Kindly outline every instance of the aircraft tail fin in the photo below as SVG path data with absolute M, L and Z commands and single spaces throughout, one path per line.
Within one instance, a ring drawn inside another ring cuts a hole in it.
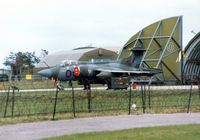
M 140 47 L 135 47 L 131 49 L 130 48 L 131 54 L 128 58 L 126 58 L 122 59 L 122 63 L 124 64 L 132 67 L 139 68 L 140 63 L 143 57 L 143 55 L 146 50 L 144 48 Z

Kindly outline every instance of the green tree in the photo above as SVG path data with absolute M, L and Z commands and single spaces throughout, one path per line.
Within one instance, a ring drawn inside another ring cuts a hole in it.
M 9 56 L 5 58 L 5 60 L 4 65 L 9 66 L 10 66 L 12 70 L 12 74 L 15 75 L 23 74 L 23 73 L 27 72 L 32 74 L 33 72 L 33 68 L 34 68 L 36 63 L 39 63 L 40 59 L 35 55 L 35 52 L 17 52 L 19 53 L 10 52 Z

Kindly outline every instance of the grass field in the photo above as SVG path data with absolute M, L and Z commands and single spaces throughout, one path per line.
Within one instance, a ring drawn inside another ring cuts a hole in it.
M 88 102 L 87 95 L 86 91 L 77 91 L 75 95 L 75 105 L 76 117 L 100 116 L 105 115 L 111 115 L 128 114 L 129 102 L 129 95 L 128 91 L 116 91 L 111 90 L 107 91 L 92 91 L 91 97 L 90 114 L 88 108 Z M 50 91 L 48 92 L 43 92 L 15 93 L 15 98 L 13 114 L 16 120 L 21 117 L 21 119 L 30 117 L 35 118 L 31 120 L 42 120 L 51 119 L 54 107 L 55 97 L 55 92 Z M 153 91 L 151 97 L 151 108 L 149 108 L 148 99 L 146 99 L 146 103 L 145 105 L 146 109 L 146 113 L 170 113 L 185 112 L 187 111 L 188 95 L 187 91 Z M 59 92 L 57 105 L 56 110 L 56 119 L 60 119 L 73 118 L 72 96 L 70 91 L 63 91 Z M 139 114 L 143 113 L 141 94 L 137 91 L 132 92 L 131 104 L 135 103 L 137 106 L 137 110 L 131 110 L 131 114 Z M 10 120 L 7 122 L 12 122 L 12 118 L 10 119 L 4 119 L 6 104 L 6 93 L 0 95 L 0 124 L 4 124 L 6 120 Z M 200 112 L 200 104 L 198 94 L 194 91 L 192 98 L 192 103 L 191 112 Z M 6 115 L 8 118 L 12 116 L 12 92 L 9 98 Z
M 50 91 L 48 92 L 41 92 L 21 93 L 15 92 L 14 112 L 13 112 L 14 116 L 20 116 L 44 114 L 52 114 L 55 100 L 55 92 Z M 188 94 L 183 92 L 177 94 L 176 91 L 154 91 L 151 96 L 151 107 L 150 109 L 147 98 L 145 104 L 146 108 L 146 112 L 153 113 L 163 113 L 182 112 L 186 112 L 187 105 L 188 99 Z M 96 112 L 115 111 L 117 112 L 124 111 L 128 113 L 129 99 L 129 93 L 126 91 L 115 91 L 111 90 L 109 91 L 94 91 L 91 96 L 91 104 L 90 108 L 92 112 Z M 57 113 L 63 113 L 72 112 L 72 99 L 70 91 L 61 91 L 58 96 L 57 109 L 56 107 Z M 88 112 L 88 102 L 87 95 L 86 91 L 78 91 L 75 95 L 75 109 L 77 113 Z M 131 104 L 135 103 L 137 106 L 137 110 L 131 113 L 139 114 L 137 113 L 142 113 L 142 103 L 141 94 L 138 92 L 133 92 Z M 4 116 L 6 103 L 6 99 L 7 97 L 5 93 L 0 96 L 0 116 Z M 198 94 L 194 94 L 192 102 L 194 112 L 195 111 L 199 111 L 200 107 L 199 99 Z M 12 92 L 10 95 L 8 103 L 6 116 L 11 116 L 12 104 Z
M 48 139 L 45 140 L 199 140 L 200 138 L 200 134 L 199 129 L 200 131 L 200 125 L 180 125 L 178 126 L 170 126 L 154 127 L 142 128 L 130 129 L 118 131 L 104 132 L 86 133 L 73 135 L 57 137 Z
M 48 120 L 52 119 L 54 107 L 55 99 L 55 91 L 31 92 L 16 92 L 14 96 L 14 104 L 13 101 L 12 92 L 11 90 L 6 110 L 7 93 L 5 92 L 0 94 L 0 125 L 10 123 L 26 122 L 35 121 Z M 91 117 L 96 116 L 115 115 L 128 114 L 129 110 L 129 91 L 125 90 L 92 90 L 90 104 L 90 110 L 88 104 L 88 99 L 87 92 L 82 90 L 83 91 L 75 91 L 75 109 L 76 117 Z M 188 103 L 188 97 L 190 90 L 177 90 L 161 90 L 151 91 L 151 101 L 149 101 L 148 95 L 145 101 L 145 113 L 171 113 L 186 112 Z M 69 119 L 73 118 L 73 109 L 72 96 L 71 91 L 61 91 L 58 95 L 56 110 L 56 114 L 55 119 Z M 137 90 L 134 91 L 132 91 L 131 104 L 136 104 L 137 106 L 136 110 L 131 110 L 131 114 L 143 114 L 143 105 L 141 92 Z M 23 89 L 45 88 L 48 84 L 52 89 L 54 83 L 51 81 L 46 81 L 46 84 L 43 80 L 43 82 L 27 83 L 19 82 L 17 85 Z M 198 95 L 198 91 L 194 90 L 192 95 L 191 106 L 190 112 L 200 112 L 200 99 Z
M 0 90 L 6 90 L 11 86 L 15 86 L 22 90 L 25 89 L 40 89 L 55 88 L 55 84 L 56 85 L 54 80 L 34 80 L 36 81 L 28 80 L 23 80 L 19 81 L 15 81 L 5 82 L 0 82 Z M 83 89 L 83 85 L 79 85 L 78 86 L 77 81 L 73 81 L 73 85 L 76 89 L 76 87 L 82 87 Z M 67 82 L 62 82 L 61 84 L 66 88 L 67 86 L 68 88 L 68 86 Z M 104 85 L 98 84 L 93 84 L 92 87 L 99 87 Z

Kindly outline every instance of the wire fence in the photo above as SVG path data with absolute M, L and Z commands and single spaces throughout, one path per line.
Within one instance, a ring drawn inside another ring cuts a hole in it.
M 163 113 L 186 112 L 200 112 L 200 97 L 199 86 L 191 84 L 192 85 L 170 86 L 160 86 L 156 85 L 150 86 L 142 84 L 141 85 L 137 85 L 136 89 L 120 90 L 108 90 L 104 87 L 92 88 L 92 90 L 83 90 L 83 87 L 75 88 L 68 87 L 66 83 L 63 90 L 59 90 L 52 81 L 48 80 L 43 81 L 24 81 L 1 83 L 0 98 L 0 118 L 6 117 L 27 116 L 48 114 L 52 115 L 52 118 L 56 118 L 56 114 L 66 113 L 70 113 L 74 117 L 79 116 L 79 114 L 85 114 L 87 117 L 87 114 L 94 113 L 98 115 L 109 114 L 118 114 L 122 113 L 129 114 L 152 113 Z

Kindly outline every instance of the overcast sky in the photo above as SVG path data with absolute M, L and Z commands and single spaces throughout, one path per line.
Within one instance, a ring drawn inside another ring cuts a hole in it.
M 183 15 L 183 43 L 185 46 L 194 35 L 191 31 L 199 32 L 200 28 L 200 0 L 0 0 L 0 6 L 0 68 L 2 68 L 5 57 L 9 55 L 10 52 L 26 51 L 39 53 L 41 49 L 45 49 L 52 53 L 56 51 L 69 50 L 73 48 L 85 46 L 91 44 L 94 46 L 123 46 L 130 37 L 146 26 L 161 19 L 167 18 L 173 16 Z

